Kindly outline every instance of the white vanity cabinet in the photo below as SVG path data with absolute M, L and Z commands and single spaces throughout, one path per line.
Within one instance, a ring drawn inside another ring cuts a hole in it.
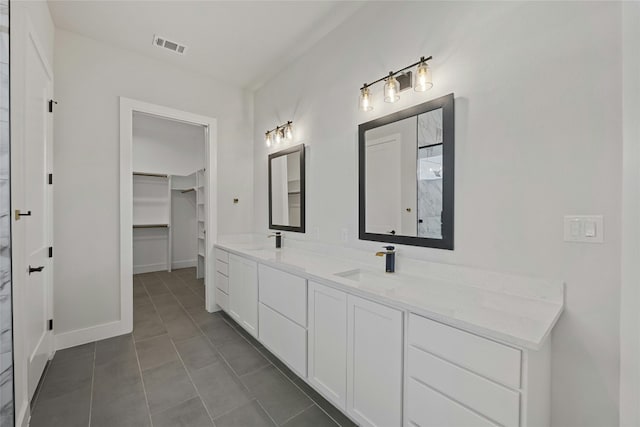
M 306 269 L 243 252 L 239 249 L 215 247 L 215 301 L 235 320 L 312 387 L 361 426 L 374 427 L 548 427 L 550 423 L 550 345 L 547 332 L 535 341 L 510 341 L 486 327 L 486 319 L 508 322 L 518 316 L 493 310 L 491 318 L 481 315 L 476 323 L 462 322 L 456 316 L 443 317 L 421 307 L 414 308 L 385 295 L 367 293 L 365 288 L 346 285 L 333 274 L 311 273 Z M 532 304 L 526 309 L 551 309 L 548 304 L 516 298 L 517 304 Z M 493 289 L 487 301 L 495 302 Z M 479 292 L 476 288 L 469 286 L 469 292 Z M 421 288 L 412 290 L 418 295 Z
M 346 412 L 362 426 L 381 427 L 401 426 L 402 422 L 402 380 L 403 316 L 401 311 L 310 281 L 309 288 L 309 380 L 326 397 Z
M 258 269 L 259 297 L 259 340 L 272 352 L 282 360 L 298 374 L 303 377 L 307 377 L 307 283 L 306 279 L 260 264 Z
M 252 335 L 258 338 L 258 270 L 256 262 L 230 253 L 228 266 L 229 312 L 230 316 Z
M 308 287 L 309 297 L 308 305 L 309 309 L 308 381 L 326 398 L 339 408 L 346 411 L 347 369 L 347 293 L 310 281 Z
M 548 425 L 548 395 L 535 394 L 536 390 L 548 388 L 548 348 L 535 352 L 523 351 L 414 314 L 409 314 L 406 372 L 405 426 L 433 427 L 447 425 L 501 426 L 508 427 Z
M 349 294 L 347 301 L 348 312 L 347 325 L 347 411 L 361 426 L 382 427 L 402 425 L 403 313 L 399 310 L 358 297 Z
M 229 309 L 229 265 L 228 267 L 229 259 L 229 253 L 216 247 L 215 252 L 215 264 L 214 287 L 215 301 L 221 309 L 228 313 Z

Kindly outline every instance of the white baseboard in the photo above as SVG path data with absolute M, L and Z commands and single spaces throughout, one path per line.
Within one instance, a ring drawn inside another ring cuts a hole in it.
M 126 334 L 132 332 L 132 327 L 124 324 L 125 323 L 119 320 L 112 322 L 106 323 L 95 326 L 82 329 L 74 330 L 54 335 L 55 350 L 59 350 L 100 340 Z
M 159 263 L 157 264 L 135 265 L 133 267 L 133 274 L 139 274 L 160 271 L 167 271 L 167 263 Z M 175 269 L 194 267 L 197 265 L 197 260 L 188 260 L 174 261 L 171 266 L 172 270 Z
M 166 271 L 167 269 L 167 264 L 165 263 L 159 263 L 157 264 L 135 265 L 133 267 L 133 274 L 139 274 L 152 272 L 159 271 Z
M 189 260 L 173 261 L 172 264 L 172 269 L 180 269 L 185 268 L 196 267 L 197 265 L 197 261 L 198 260 L 194 259 L 193 260 Z

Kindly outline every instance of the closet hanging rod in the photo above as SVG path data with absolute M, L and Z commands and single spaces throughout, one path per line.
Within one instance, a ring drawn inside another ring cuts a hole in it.
M 170 226 L 167 224 L 143 224 L 139 225 L 133 225 L 133 228 L 167 228 Z
M 169 176 L 165 174 L 146 173 L 142 172 L 133 172 L 133 175 L 136 176 L 140 176 L 157 177 L 166 178 Z
M 194 188 L 190 188 L 190 189 L 181 190 L 181 193 L 186 193 L 195 191 L 195 189 Z

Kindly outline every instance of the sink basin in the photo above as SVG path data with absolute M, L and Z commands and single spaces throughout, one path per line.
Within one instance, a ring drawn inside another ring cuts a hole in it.
M 396 277 L 395 281 L 393 273 L 382 273 L 359 269 L 350 270 L 336 273 L 333 275 L 358 283 L 358 287 L 381 290 L 389 290 L 397 288 L 400 284 Z

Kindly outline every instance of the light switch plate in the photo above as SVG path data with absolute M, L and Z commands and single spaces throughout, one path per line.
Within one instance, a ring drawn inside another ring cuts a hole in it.
M 589 243 L 604 243 L 604 221 L 602 215 L 568 215 L 564 217 L 564 241 L 568 242 Z

